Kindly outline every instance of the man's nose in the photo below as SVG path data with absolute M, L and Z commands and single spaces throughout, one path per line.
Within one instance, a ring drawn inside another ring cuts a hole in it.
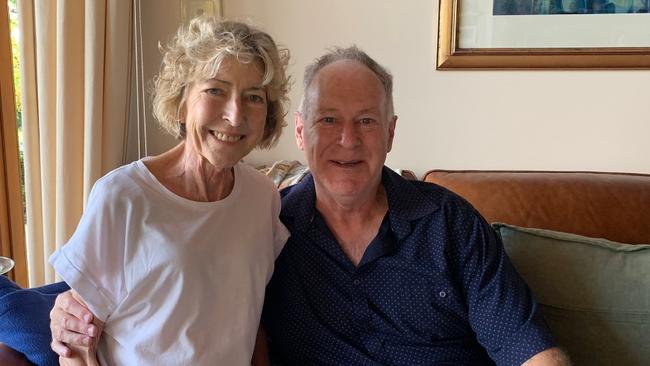
M 348 148 L 354 148 L 360 144 L 360 134 L 357 127 L 359 127 L 352 121 L 347 121 L 342 124 L 341 131 L 340 140 L 339 142 L 341 146 Z
M 237 96 L 231 96 L 227 101 L 224 107 L 223 114 L 222 118 L 227 121 L 234 126 L 240 125 L 243 121 L 244 117 L 244 113 L 241 98 Z

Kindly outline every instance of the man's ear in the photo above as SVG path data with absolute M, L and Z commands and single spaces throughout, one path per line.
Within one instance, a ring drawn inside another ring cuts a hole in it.
M 389 122 L 388 129 L 388 147 L 387 152 L 390 152 L 392 148 L 393 141 L 395 132 L 396 124 L 398 118 L 397 114 L 396 116 L 395 114 Z
M 295 112 L 294 116 L 295 118 L 295 137 L 297 146 L 300 150 L 304 150 L 303 137 L 304 122 L 300 112 Z

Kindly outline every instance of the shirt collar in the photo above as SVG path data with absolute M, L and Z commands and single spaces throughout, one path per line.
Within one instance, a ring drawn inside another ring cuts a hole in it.
M 389 218 L 391 229 L 396 235 L 398 241 L 409 235 L 412 229 L 411 222 L 427 215 L 438 209 L 438 205 L 422 192 L 419 186 L 427 183 L 408 181 L 390 169 L 384 166 L 382 170 L 382 182 L 386 191 L 389 209 Z M 282 220 L 293 230 L 306 231 L 314 220 L 315 208 L 315 189 L 313 176 L 309 173 L 301 182 L 282 191 L 283 202 L 281 216 Z
M 282 207 L 280 216 L 283 222 L 293 230 L 300 230 L 305 231 L 305 227 L 313 221 L 315 212 L 315 189 L 313 177 L 310 172 L 298 183 L 292 186 L 287 187 L 281 191 L 282 201 Z
M 392 231 L 396 234 L 398 241 L 400 241 L 412 232 L 411 222 L 430 214 L 438 209 L 438 204 L 422 191 L 421 186 L 428 183 L 407 180 L 388 168 L 384 166 L 382 172 L 382 184 L 384 185 L 387 196 L 389 208 L 389 217 Z

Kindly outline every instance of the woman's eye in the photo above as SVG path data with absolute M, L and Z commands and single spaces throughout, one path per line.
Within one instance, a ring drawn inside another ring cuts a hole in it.
M 248 96 L 249 101 L 253 102 L 254 103 L 261 103 L 265 102 L 265 100 L 263 96 L 253 94 Z
M 205 90 L 206 93 L 210 95 L 216 96 L 221 95 L 223 94 L 223 90 L 218 88 L 209 88 Z

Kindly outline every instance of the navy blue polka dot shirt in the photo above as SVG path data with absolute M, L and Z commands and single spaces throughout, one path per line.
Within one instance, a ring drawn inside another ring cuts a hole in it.
M 356 267 L 345 255 L 316 209 L 313 177 L 308 176 L 302 182 L 283 191 L 281 218 L 292 234 L 277 260 L 274 274 L 267 288 L 263 322 L 268 334 L 273 362 L 289 365 L 520 365 L 535 354 L 553 346 L 554 342 L 529 289 L 516 272 L 492 229 L 471 205 L 456 195 L 436 185 L 406 180 L 384 167 L 381 180 L 387 193 L 389 209 L 377 235 Z

